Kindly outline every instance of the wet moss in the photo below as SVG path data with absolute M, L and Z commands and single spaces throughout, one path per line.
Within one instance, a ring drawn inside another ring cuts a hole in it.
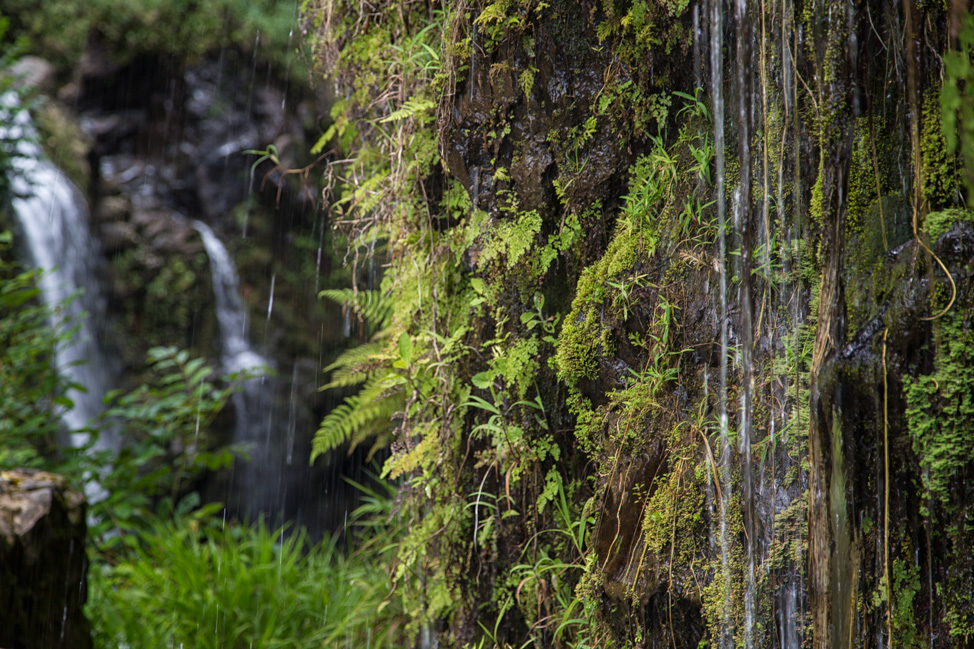
M 948 147 L 942 129 L 943 119 L 938 94 L 932 87 L 926 94 L 922 106 L 921 137 L 920 141 L 921 151 L 921 180 L 923 197 L 928 210 L 935 211 L 955 205 L 961 194 L 961 182 L 957 157 Z

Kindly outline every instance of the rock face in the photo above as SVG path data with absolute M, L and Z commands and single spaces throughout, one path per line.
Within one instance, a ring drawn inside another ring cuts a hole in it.
M 63 477 L 31 469 L 17 469 L 0 473 L 0 646 L 10 649 L 59 648 L 86 649 L 92 646 L 89 623 L 81 611 L 86 597 L 85 504 L 84 495 L 70 488 Z
M 794 2 L 551 1 L 414 3 L 407 21 L 400 3 L 378 0 L 365 11 L 338 1 L 341 28 L 322 18 L 323 68 L 348 87 L 347 119 L 358 122 L 356 164 L 401 150 L 404 162 L 352 171 L 362 193 L 381 193 L 405 208 L 376 217 L 374 198 L 346 226 L 366 241 L 389 240 L 389 298 L 398 305 L 428 303 L 430 295 L 476 295 L 450 319 L 423 306 L 403 315 L 386 340 L 410 340 L 411 376 L 419 376 L 428 332 L 450 328 L 472 352 L 444 362 L 438 343 L 429 345 L 430 371 L 451 377 L 419 392 L 443 399 L 409 411 L 387 471 L 415 476 L 403 497 L 418 519 L 455 521 L 457 511 L 471 512 L 472 524 L 407 538 L 403 547 L 423 547 L 414 564 L 428 589 L 451 603 L 422 613 L 441 624 L 443 645 L 690 647 L 970 646 L 974 635 L 974 504 L 974 241 L 971 230 L 974 165 L 950 150 L 957 107 L 974 101 L 945 60 L 973 74 L 974 27 L 948 45 L 969 4 Z M 418 38 L 430 21 L 414 7 L 449 16 L 441 25 L 449 90 L 435 84 L 367 88 L 397 65 L 412 70 L 406 56 L 369 68 L 381 42 L 404 43 L 402 23 Z M 408 136 L 392 147 L 369 127 L 395 121 Z M 571 513 L 561 520 L 544 507 L 560 485 Z M 513 504 L 507 512 L 481 510 L 486 493 Z M 902 72 L 875 62 L 880 50 L 903 58 Z M 437 109 L 406 124 L 422 98 Z M 585 545 L 563 541 L 590 522 Z M 398 92 L 409 104 L 373 100 Z M 415 259 L 435 260 L 424 277 Z M 565 622 L 578 613 L 585 621 L 570 630 Z

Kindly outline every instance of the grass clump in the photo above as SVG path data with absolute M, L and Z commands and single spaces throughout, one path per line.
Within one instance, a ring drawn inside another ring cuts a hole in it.
M 197 515 L 158 523 L 140 536 L 140 547 L 115 565 L 94 566 L 87 613 L 93 622 L 95 646 L 129 646 L 147 649 L 179 646 L 292 648 L 396 646 L 394 607 L 384 606 L 386 577 L 381 563 L 363 561 L 361 555 L 343 553 L 338 535 L 312 545 L 303 532 L 292 534 L 269 529 L 262 522 L 254 527 L 219 526 L 218 520 Z

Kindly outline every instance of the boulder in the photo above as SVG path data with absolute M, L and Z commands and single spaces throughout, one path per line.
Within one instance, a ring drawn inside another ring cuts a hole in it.
M 82 608 L 86 597 L 85 500 L 82 494 L 70 488 L 62 476 L 31 469 L 16 469 L 0 472 L 0 646 L 9 649 L 49 649 L 58 648 L 89 649 L 92 645 L 89 621 L 84 617 Z

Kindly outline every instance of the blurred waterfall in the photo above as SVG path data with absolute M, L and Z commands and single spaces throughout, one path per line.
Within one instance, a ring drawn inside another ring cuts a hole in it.
M 242 382 L 242 389 L 232 397 L 236 420 L 232 442 L 242 447 L 250 457 L 249 461 L 240 459 L 235 463 L 226 502 L 235 512 L 252 517 L 261 514 L 272 516 L 282 513 L 287 490 L 287 477 L 282 465 L 286 440 L 278 439 L 281 427 L 276 421 L 273 404 L 276 380 L 266 372 Z M 273 363 L 254 349 L 249 342 L 249 318 L 240 291 L 240 285 L 235 265 L 223 243 L 207 225 L 195 220 L 192 225 L 199 231 L 210 262 L 214 300 L 221 338 L 221 363 L 225 373 L 258 372 L 263 368 L 273 368 Z
M 67 381 L 81 387 L 69 389 L 67 395 L 75 405 L 63 413 L 62 420 L 72 445 L 80 446 L 88 442 L 89 436 L 84 430 L 92 419 L 103 411 L 103 397 L 114 384 L 118 371 L 99 339 L 96 323 L 105 321 L 105 302 L 96 273 L 96 261 L 101 259 L 97 241 L 90 236 L 88 207 L 82 194 L 64 174 L 44 156 L 27 111 L 19 107 L 15 93 L 6 93 L 0 99 L 0 111 L 7 111 L 9 126 L 2 139 L 17 140 L 16 154 L 12 159 L 13 170 L 11 181 L 13 211 L 26 263 L 43 271 L 39 280 L 39 287 L 44 303 L 54 313 L 55 326 L 77 326 L 77 331 L 70 341 L 56 346 L 55 357 L 58 370 Z M 117 432 L 106 429 L 95 443 L 94 450 L 116 449 L 118 444 Z

